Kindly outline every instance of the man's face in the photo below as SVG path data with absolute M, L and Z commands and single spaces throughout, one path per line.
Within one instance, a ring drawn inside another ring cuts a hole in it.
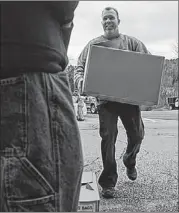
M 118 29 L 119 21 L 119 20 L 116 13 L 113 9 L 109 10 L 104 10 L 102 16 L 102 22 L 103 28 L 106 34 L 109 35 L 115 34 Z

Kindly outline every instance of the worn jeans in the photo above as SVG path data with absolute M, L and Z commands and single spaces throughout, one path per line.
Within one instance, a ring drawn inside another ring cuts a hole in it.
M 16 77 L 8 78 L 0 80 L 0 108 L 1 112 L 0 123 L 0 189 L 0 211 L 23 212 L 27 211 L 30 212 L 57 212 L 61 211 L 66 212 L 73 211 L 77 211 L 83 166 L 83 158 L 82 153 L 81 140 L 72 102 L 72 98 L 69 88 L 69 84 L 65 73 L 61 72 L 56 74 L 44 73 L 29 73 Z
M 123 162 L 127 168 L 131 168 L 135 167 L 136 163 L 136 157 L 138 152 L 139 152 L 142 140 L 144 137 L 144 125 L 142 120 L 139 106 L 126 104 L 122 103 L 112 102 L 107 102 L 107 103 L 99 105 L 98 108 L 100 127 L 100 135 L 102 139 L 101 144 L 101 149 L 103 165 L 103 170 L 99 178 L 99 183 L 102 188 L 109 187 L 115 187 L 117 180 L 118 176 L 117 171 L 117 166 L 115 156 L 115 145 L 118 133 L 117 123 L 118 121 L 118 117 L 120 117 L 126 131 L 128 141 L 127 142 L 127 146 L 126 151 L 123 157 Z

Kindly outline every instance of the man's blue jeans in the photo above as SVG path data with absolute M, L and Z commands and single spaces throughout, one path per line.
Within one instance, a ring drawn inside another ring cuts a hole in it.
M 42 73 L 30 73 L 15 77 L 0 80 L 0 160 L 0 211 L 16 211 L 41 212 L 46 211 L 55 212 L 62 211 L 66 212 L 71 211 L 77 211 L 83 165 L 83 161 L 81 141 L 73 106 L 71 94 L 69 88 L 69 84 L 65 73 L 61 72 L 56 74 Z

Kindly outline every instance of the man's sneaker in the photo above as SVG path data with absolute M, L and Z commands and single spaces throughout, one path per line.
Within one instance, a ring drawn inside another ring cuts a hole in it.
M 102 191 L 102 196 L 107 199 L 114 198 L 115 192 L 115 191 L 114 187 L 109 187 L 107 188 L 103 188 Z
M 127 172 L 126 172 L 129 179 L 133 181 L 136 180 L 137 176 L 137 171 L 135 167 L 134 167 L 130 169 L 128 168 L 127 167 Z

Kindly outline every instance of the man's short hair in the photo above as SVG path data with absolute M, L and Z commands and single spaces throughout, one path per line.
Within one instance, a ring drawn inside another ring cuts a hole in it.
M 103 16 L 103 12 L 106 10 L 114 10 L 116 12 L 118 20 L 119 18 L 119 14 L 117 9 L 113 7 L 107 7 L 103 9 L 102 14 Z

